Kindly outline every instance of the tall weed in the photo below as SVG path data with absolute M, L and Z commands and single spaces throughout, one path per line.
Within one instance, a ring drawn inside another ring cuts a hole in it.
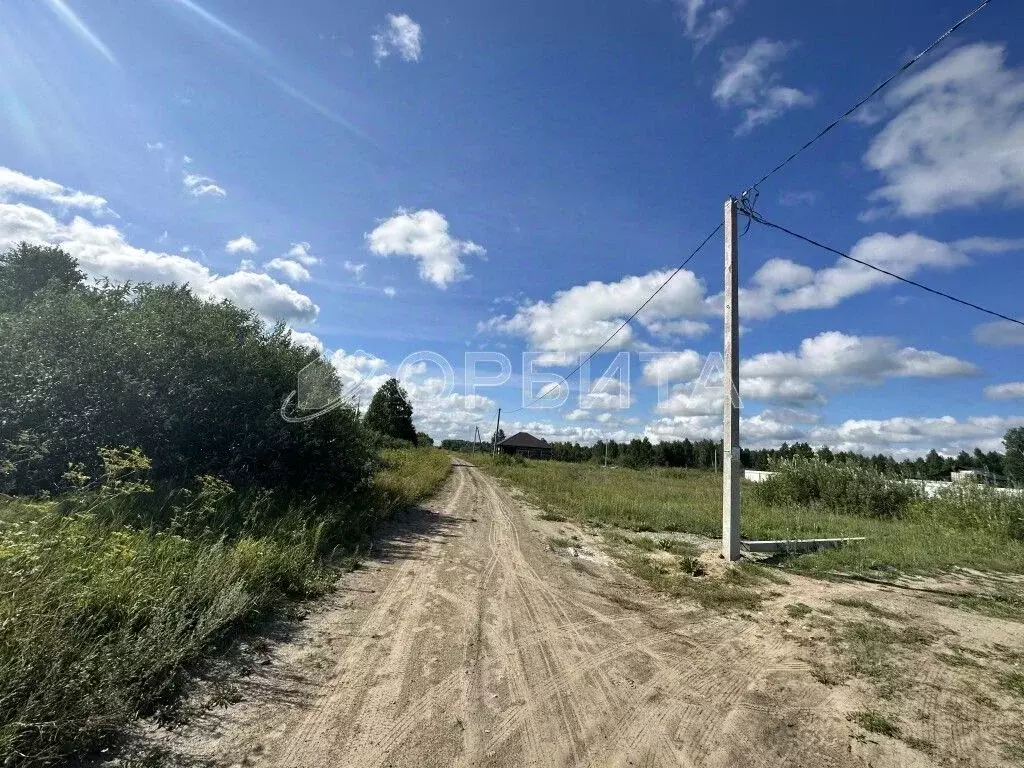
M 819 506 L 831 512 L 889 519 L 905 517 L 920 494 L 913 486 L 869 468 L 852 464 L 830 463 L 814 459 L 795 458 L 779 462 L 774 468 L 777 473 L 754 486 L 754 494 L 761 502 L 771 506 L 783 506 L 792 504 Z
M 131 719 L 173 700 L 190 664 L 211 653 L 240 626 L 254 622 L 286 599 L 316 594 L 330 582 L 329 555 L 336 547 L 356 547 L 375 521 L 432 493 L 446 477 L 450 464 L 446 454 L 432 450 L 386 451 L 371 490 L 359 498 L 308 498 L 263 492 L 240 493 L 211 475 L 198 478 L 192 487 L 163 493 L 152 490 L 146 481 L 142 457 L 127 450 L 109 454 L 108 471 L 98 486 L 90 480 L 86 488 L 58 501 L 30 501 L 0 497 L 0 764 L 44 765 L 107 745 Z

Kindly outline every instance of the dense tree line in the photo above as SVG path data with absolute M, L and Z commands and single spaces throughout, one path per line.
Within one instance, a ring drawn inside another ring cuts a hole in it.
M 880 453 L 873 456 L 847 451 L 834 451 L 825 445 L 817 450 L 805 441 L 791 444 L 784 443 L 778 448 L 756 449 L 741 448 L 741 462 L 746 469 L 770 470 L 779 460 L 798 458 L 817 458 L 827 462 L 838 462 L 860 466 L 869 466 L 881 472 L 907 478 L 926 479 L 948 479 L 951 471 L 959 469 L 977 469 L 1001 476 L 1006 474 L 1006 455 L 994 451 L 986 453 L 977 448 L 973 453 L 962 452 L 956 456 L 942 456 L 934 449 L 923 457 L 899 460 Z M 722 458 L 722 443 L 711 439 L 671 441 L 653 444 L 646 438 L 620 443 L 599 441 L 592 446 L 583 446 L 577 443 L 561 442 L 552 443 L 552 457 L 558 460 L 574 462 L 603 462 L 607 453 L 608 462 L 628 466 L 660 466 L 708 469 L 720 467 Z M 1007 434 L 1022 433 L 1015 439 L 1021 444 L 1015 455 L 1020 455 L 1024 444 L 1024 429 L 1018 428 Z
M 952 470 L 979 469 L 1024 485 L 1024 428 L 1013 428 L 1006 435 L 1006 454 L 993 451 L 986 453 L 977 448 L 973 453 L 962 452 L 956 456 L 942 456 L 934 449 L 923 457 L 899 460 L 880 453 L 872 456 L 846 451 L 833 451 L 826 445 L 816 450 L 807 442 L 783 443 L 779 448 L 757 449 L 741 448 L 742 465 L 747 469 L 770 470 L 780 461 L 798 458 L 817 458 L 829 463 L 833 462 L 872 468 L 880 472 L 899 477 L 930 480 L 948 480 Z M 645 437 L 627 442 L 601 441 L 589 446 L 570 442 L 551 442 L 553 460 L 570 462 L 597 462 L 640 468 L 654 466 L 705 469 L 720 468 L 722 459 L 722 442 L 708 439 L 669 441 L 653 444 Z M 464 440 L 444 440 L 441 445 L 448 450 L 470 451 L 474 444 Z M 490 450 L 489 444 L 482 449 Z
M 106 446 L 128 446 L 139 449 L 152 461 L 151 480 L 166 486 L 183 484 L 202 474 L 216 475 L 239 487 L 358 490 L 368 481 L 374 460 L 374 440 L 353 409 L 343 405 L 307 422 L 289 423 L 280 417 L 281 402 L 296 388 L 296 374 L 317 355 L 292 343 L 286 327 L 269 327 L 257 314 L 228 303 L 203 300 L 185 286 L 87 285 L 74 260 L 60 249 L 21 244 L 0 256 L 0 493 L 29 493 L 62 491 L 69 468 L 93 478 L 102 467 L 98 450 Z

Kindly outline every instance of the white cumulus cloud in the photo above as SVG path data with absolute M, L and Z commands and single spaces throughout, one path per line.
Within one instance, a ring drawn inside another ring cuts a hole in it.
M 1016 323 L 1004 320 L 1000 320 L 979 325 L 972 330 L 975 341 L 985 345 L 997 347 L 1019 346 L 1024 345 L 1024 326 Z
M 307 281 L 311 279 L 311 275 L 308 269 L 302 264 L 294 260 L 282 258 L 274 258 L 265 265 L 266 269 L 276 271 L 284 275 L 290 280 L 299 282 L 303 281 Z
M 0 249 L 11 247 L 21 241 L 59 245 L 78 261 L 81 268 L 91 277 L 109 279 L 114 282 L 143 282 L 188 284 L 198 295 L 213 299 L 227 299 L 254 310 L 270 320 L 291 320 L 310 323 L 320 310 L 310 298 L 264 274 L 245 268 L 226 275 L 218 275 L 205 265 L 189 256 L 148 250 L 130 245 L 122 232 L 112 225 L 100 225 L 81 216 L 75 216 L 69 221 L 62 221 L 50 213 L 23 203 L 0 203 Z
M 347 259 L 343 264 L 343 269 L 353 275 L 357 281 L 361 281 L 364 272 L 366 268 L 366 263 L 355 263 Z
M 486 253 L 485 249 L 472 241 L 457 239 L 450 234 L 448 220 L 436 210 L 425 209 L 413 212 L 400 210 L 365 236 L 369 251 L 380 256 L 403 256 L 419 261 L 419 274 L 422 279 L 444 289 L 452 282 L 462 279 L 465 274 L 464 256 L 482 256 Z
M 309 267 L 317 264 L 321 261 L 311 253 L 311 245 L 307 242 L 299 242 L 293 244 L 285 256 L 290 259 L 297 261 L 304 266 Z
M 246 235 L 243 235 L 231 240 L 226 244 L 225 248 L 227 252 L 232 254 L 243 253 L 254 254 L 260 249 L 255 241 L 250 237 Z
M 659 354 L 643 366 L 643 381 L 655 385 L 671 382 L 686 381 L 696 378 L 702 369 L 703 363 L 700 355 L 695 350 L 684 350 L 684 351 Z
M 878 384 L 889 378 L 946 378 L 976 376 L 980 371 L 974 364 L 934 351 L 899 345 L 895 339 L 884 337 L 857 337 L 834 331 L 828 331 L 802 341 L 797 351 L 762 353 L 741 361 L 740 399 L 790 405 L 808 406 L 824 404 L 828 391 Z M 684 382 L 670 387 L 668 396 L 661 400 L 655 409 L 658 413 L 676 416 L 701 416 L 721 413 L 723 405 L 722 376 L 716 371 L 709 381 L 696 378 L 702 367 L 700 358 L 695 351 L 661 355 L 644 368 L 644 381 L 660 385 Z
M 86 193 L 66 187 L 54 181 L 34 177 L 0 165 L 0 201 L 18 197 L 27 197 L 46 201 L 61 208 L 74 209 L 86 209 L 96 214 L 109 213 L 106 199 L 100 196 Z
M 808 442 L 815 446 L 827 445 L 834 450 L 851 451 L 869 455 L 880 453 L 892 454 L 898 458 L 922 456 L 933 448 L 946 455 L 953 455 L 979 447 L 985 451 L 1002 450 L 1001 440 L 1007 429 L 1024 424 L 1024 417 L 979 416 L 959 420 L 950 416 L 928 417 L 897 417 L 886 419 L 850 419 L 837 424 L 823 424 L 817 415 L 798 410 L 778 409 L 761 412 L 755 416 L 740 418 L 741 444 L 751 448 L 776 447 L 782 442 Z M 646 425 L 645 434 L 653 441 L 708 438 L 719 439 L 721 435 L 721 413 L 710 415 L 684 415 L 659 418 Z
M 1024 382 L 1013 382 L 985 387 L 984 394 L 987 399 L 994 400 L 1003 400 L 1024 399 Z
M 305 347 L 319 353 L 323 353 L 325 349 L 324 343 L 314 334 L 307 332 L 298 331 L 294 329 L 289 329 L 292 342 L 299 346 Z
M 526 338 L 534 350 L 543 353 L 537 360 L 541 365 L 560 365 L 570 363 L 579 355 L 589 353 L 608 338 L 671 274 L 671 270 L 659 270 L 640 276 L 629 276 L 613 283 L 596 281 L 557 292 L 550 301 L 529 301 L 520 306 L 514 315 L 493 317 L 481 326 L 481 330 L 492 330 Z M 661 328 L 665 322 L 683 320 L 689 316 L 705 314 L 703 284 L 691 271 L 683 270 L 647 305 L 638 319 L 639 323 Z M 605 349 L 613 350 L 628 348 L 635 342 L 635 333 L 631 325 L 622 329 Z
M 750 284 L 740 290 L 740 308 L 742 316 L 750 318 L 768 318 L 777 314 L 803 310 L 832 308 L 848 298 L 897 281 L 893 278 L 845 259 L 838 259 L 834 265 L 817 271 L 789 260 L 776 258 L 768 261 L 754 274 Z M 851 256 L 905 277 L 910 277 L 923 268 L 949 269 L 969 264 L 970 260 L 963 250 L 913 233 L 896 236 L 877 232 L 860 240 L 850 252 Z M 709 302 L 719 312 L 722 298 L 719 294 Z
M 1005 204 L 1024 204 L 1024 69 L 1006 68 L 1004 45 L 979 43 L 955 49 L 921 72 L 907 78 L 890 93 L 885 103 L 897 112 L 872 141 L 864 158 L 866 165 L 881 174 L 885 182 L 871 197 L 900 215 L 917 216 L 955 208 L 973 207 L 990 200 Z

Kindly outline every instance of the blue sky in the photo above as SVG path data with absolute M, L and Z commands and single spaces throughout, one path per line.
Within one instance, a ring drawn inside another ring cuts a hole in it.
M 459 386 L 445 391 L 435 365 L 415 366 L 408 381 L 421 425 L 438 438 L 489 431 L 496 407 L 519 407 L 523 351 L 535 351 L 541 370 L 566 373 L 631 312 L 720 219 L 724 198 L 737 194 L 969 9 L 954 2 L 764 3 L 711 0 L 489 4 L 207 0 L 9 0 L 0 9 L 0 88 L 5 118 L 0 129 L 0 246 L 23 239 L 63 243 L 92 275 L 124 280 L 187 281 L 206 296 L 231 298 L 295 329 L 297 338 L 321 346 L 346 378 L 379 382 L 410 353 L 430 349 L 451 361 Z M 1024 84 L 1023 17 L 996 2 L 848 122 L 760 188 L 761 214 L 881 265 L 1015 316 L 1023 316 Z M 744 443 L 769 446 L 787 440 L 901 454 L 997 446 L 1006 427 L 1024 422 L 1022 331 L 903 285 L 890 284 L 756 224 L 741 242 Z M 592 365 L 590 393 L 574 391 L 564 406 L 511 413 L 504 424 L 563 439 L 705 437 L 720 434 L 719 401 L 712 390 L 694 388 L 707 354 L 721 349 L 721 240 L 719 236 Z M 466 392 L 461 385 L 466 351 L 508 354 L 514 371 L 507 385 Z M 629 382 L 599 378 L 618 351 L 630 355 Z

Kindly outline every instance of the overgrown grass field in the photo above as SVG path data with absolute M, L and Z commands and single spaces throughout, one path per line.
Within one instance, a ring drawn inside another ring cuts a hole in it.
M 909 497 L 902 502 L 876 486 L 869 492 L 878 496 L 878 504 L 867 508 L 862 501 L 867 491 L 861 486 L 871 478 L 847 478 L 848 504 L 842 498 L 808 499 L 791 489 L 759 488 L 750 482 L 743 484 L 741 530 L 744 539 L 784 539 L 834 537 L 866 537 L 866 541 L 837 549 L 786 558 L 785 566 L 809 572 L 854 571 L 894 569 L 906 572 L 938 572 L 958 567 L 1024 573 L 1024 498 L 1000 496 L 985 488 L 969 488 L 930 500 Z M 478 466 L 522 489 L 552 515 L 637 531 L 678 531 L 714 537 L 721 536 L 721 475 L 703 470 L 658 468 L 639 470 L 550 461 L 502 462 L 477 454 L 471 458 Z M 844 480 L 829 474 L 826 484 Z
M 235 630 L 258 621 L 286 599 L 316 595 L 330 583 L 337 553 L 356 550 L 373 522 L 429 496 L 446 478 L 451 463 L 441 450 L 386 450 L 370 491 L 359 499 L 278 499 L 268 494 L 236 495 L 228 485 L 207 477 L 198 489 L 154 500 L 152 491 L 115 481 L 98 490 L 51 501 L 26 501 L 0 496 L 0 752 L 6 764 L 42 765 L 106 745 L 129 720 L 171 703 L 189 665 L 215 651 Z

